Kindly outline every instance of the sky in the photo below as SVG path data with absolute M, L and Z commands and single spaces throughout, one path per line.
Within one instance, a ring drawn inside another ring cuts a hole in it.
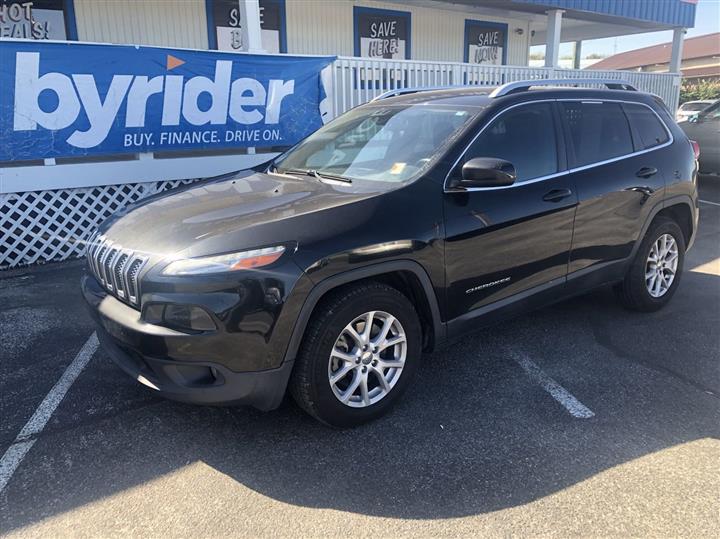
M 595 53 L 609 56 L 621 52 L 672 41 L 672 31 L 664 31 L 611 38 L 582 41 L 582 57 Z M 688 30 L 686 37 L 692 37 L 720 31 L 720 0 L 699 0 L 696 13 L 695 27 Z M 571 55 L 573 51 L 573 44 L 569 43 L 561 44 L 560 55 Z M 544 45 L 531 47 L 531 52 L 544 52 Z

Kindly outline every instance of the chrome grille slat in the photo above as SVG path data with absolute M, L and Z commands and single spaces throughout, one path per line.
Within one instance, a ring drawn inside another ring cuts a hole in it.
M 106 281 L 105 280 L 103 268 L 104 257 L 109 249 L 109 244 L 103 242 L 97 253 L 95 257 L 97 268 L 98 274 L 101 284 L 105 285 Z
M 86 252 L 89 267 L 95 275 L 94 265 L 94 261 L 93 254 L 97 250 L 99 243 L 98 239 L 99 235 L 96 231 L 88 240 Z
M 101 245 L 102 239 L 98 234 L 96 234 L 91 244 L 87 254 L 90 268 L 94 275 L 97 276 L 97 269 L 95 265 L 95 256 L 97 252 Z
M 91 253 L 96 249 L 98 240 L 99 233 L 96 230 L 88 239 L 86 245 L 86 251 L 88 258 L 88 260 L 92 260 Z
M 128 266 L 127 274 L 128 290 L 128 298 L 130 302 L 135 303 L 139 301 L 139 295 L 138 276 L 147 259 L 142 257 L 135 257 Z
M 103 252 L 99 261 L 101 276 L 103 279 L 103 284 L 110 290 L 112 290 L 112 284 L 106 272 L 106 262 L 113 250 L 112 247 L 112 242 L 108 242 L 104 251 Z
M 119 257 L 114 265 L 113 273 L 116 283 L 116 292 L 120 298 L 125 298 L 126 296 L 127 285 L 125 281 L 124 268 L 132 253 L 127 250 L 121 250 Z
M 103 267 L 103 272 L 105 276 L 106 280 L 106 285 L 111 292 L 115 289 L 115 285 L 113 275 L 113 263 L 119 251 L 115 246 L 111 246 L 113 247 L 109 248 L 104 258 Z
M 115 266 L 120 257 L 122 253 L 121 249 L 115 246 L 110 252 L 107 259 L 106 266 L 106 273 L 109 278 L 110 285 L 114 291 L 118 292 L 118 285 L 115 273 Z
M 135 307 L 140 307 L 140 289 L 139 276 L 149 258 L 139 255 L 130 249 L 126 249 L 103 236 L 95 233 L 88 242 L 87 252 L 88 264 L 90 271 L 104 288 L 119 299 Z
M 95 251 L 93 255 L 92 264 L 95 276 L 100 280 L 100 272 L 98 264 L 98 255 L 99 255 L 102 248 L 102 243 L 100 243 L 95 250 Z
M 130 278 L 129 275 L 129 271 L 131 267 L 135 257 L 134 253 L 130 251 L 128 259 L 126 263 L 123 268 L 123 280 L 125 284 L 125 291 L 126 297 L 129 301 L 133 301 L 134 296 L 132 295 Z

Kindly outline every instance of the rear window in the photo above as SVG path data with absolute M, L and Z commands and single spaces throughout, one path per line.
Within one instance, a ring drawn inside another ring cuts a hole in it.
M 657 115 L 651 110 L 645 106 L 633 104 L 626 104 L 624 107 L 631 124 L 635 129 L 640 139 L 641 149 L 648 149 L 663 144 L 669 140 L 667 131 Z
M 584 102 L 563 102 L 562 107 L 563 114 L 569 130 L 571 145 L 574 152 L 574 166 L 581 166 L 599 162 L 629 154 L 634 151 L 629 124 L 620 104 L 616 103 Z

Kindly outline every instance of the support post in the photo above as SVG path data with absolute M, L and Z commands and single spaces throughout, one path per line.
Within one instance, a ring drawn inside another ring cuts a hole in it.
M 574 50 L 573 65 L 574 69 L 581 69 L 582 42 L 583 41 L 575 41 L 574 46 Z
M 547 10 L 547 29 L 546 40 L 545 63 L 545 67 L 558 67 L 559 53 L 561 35 L 562 15 L 564 10 L 556 10 Z
M 259 0 L 238 0 L 242 37 L 243 50 L 252 53 L 258 53 L 265 52 L 262 47 L 261 30 L 261 24 Z
M 681 73 L 681 68 L 683 51 L 684 37 L 686 32 L 686 28 L 675 28 L 673 31 L 673 36 L 671 57 L 669 67 L 669 72 L 674 73 Z

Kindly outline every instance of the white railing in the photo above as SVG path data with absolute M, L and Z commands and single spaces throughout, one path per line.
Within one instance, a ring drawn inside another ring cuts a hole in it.
M 557 79 L 568 78 L 625 80 L 635 85 L 639 90 L 653 93 L 661 97 L 672 111 L 678 107 L 680 87 L 680 76 L 676 74 L 622 71 L 582 70 L 551 68 L 537 68 L 521 66 L 492 66 L 445 62 L 378 60 L 350 57 L 339 57 L 333 65 L 332 85 L 334 90 L 334 111 L 336 115 L 368 101 L 387 91 L 403 88 L 459 86 L 467 85 L 496 86 L 509 82 L 538 79 Z
M 95 160 L 62 164 L 50 159 L 41 164 L 0 168 L 0 269 L 53 260 L 61 260 L 81 256 L 84 252 L 84 242 L 99 222 L 114 212 L 139 199 L 188 181 L 193 177 L 214 175 L 255 165 L 276 155 L 250 149 L 246 155 L 156 157 L 153 153 L 138 154 L 129 160 L 102 162 Z M 638 89 L 658 94 L 673 111 L 677 108 L 680 86 L 680 75 L 594 70 L 572 70 L 515 66 L 484 66 L 446 62 L 371 60 L 340 56 L 330 68 L 328 92 L 332 101 L 332 115 L 338 115 L 389 90 L 408 87 L 433 87 L 471 85 L 496 86 L 507 82 L 534 79 L 581 78 L 624 79 L 634 84 Z

